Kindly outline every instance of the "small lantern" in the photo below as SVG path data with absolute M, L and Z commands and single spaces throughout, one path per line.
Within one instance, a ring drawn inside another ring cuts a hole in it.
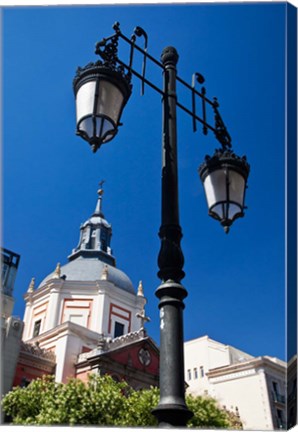
M 216 150 L 212 157 L 206 156 L 205 161 L 198 169 L 200 177 L 204 187 L 209 210 L 209 215 L 218 220 L 224 228 L 225 232 L 229 233 L 229 228 L 236 219 L 244 216 L 245 204 L 244 206 L 246 184 L 249 173 L 250 167 L 246 160 L 245 156 L 241 158 L 236 155 L 230 150 Z
M 117 133 L 122 111 L 130 96 L 131 90 L 130 78 L 120 69 L 112 68 L 100 61 L 88 64 L 85 68 L 78 68 L 73 84 L 76 101 L 77 134 L 87 141 L 91 145 L 94 152 L 104 143 L 111 141 Z

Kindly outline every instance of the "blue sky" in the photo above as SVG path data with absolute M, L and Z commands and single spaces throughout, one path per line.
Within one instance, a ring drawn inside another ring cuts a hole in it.
M 161 97 L 148 87 L 141 98 L 138 79 L 133 80 L 134 90 L 122 116 L 123 125 L 114 140 L 93 154 L 87 143 L 75 135 L 75 110 L 72 82 L 77 67 L 97 59 L 94 53 L 95 42 L 113 33 L 112 26 L 115 21 L 120 21 L 123 33 L 130 36 L 137 24 L 145 29 L 149 37 L 149 52 L 158 59 L 164 46 L 174 45 L 179 53 L 178 75 L 190 83 L 193 72 L 203 73 L 208 97 L 218 97 L 221 113 L 231 135 L 234 151 L 240 155 L 246 154 L 251 167 L 245 217 L 235 222 L 229 234 L 225 234 L 219 223 L 209 217 L 203 189 L 196 170 L 207 154 L 211 154 L 218 145 L 211 133 L 206 138 L 199 129 L 194 135 L 191 120 L 183 111 L 178 111 L 178 131 L 180 218 L 184 236 L 182 241 L 186 276 L 183 283 L 188 291 L 184 316 L 186 340 L 209 334 L 211 338 L 237 347 L 254 355 L 270 355 L 285 359 L 285 212 L 284 208 L 285 198 L 285 129 L 284 124 L 285 100 L 285 3 L 228 4 L 41 7 L 4 8 L 3 15 L 3 246 L 22 255 L 15 287 L 15 315 L 23 316 L 24 307 L 23 296 L 33 276 L 38 284 L 56 267 L 57 262 L 64 264 L 72 249 L 78 244 L 80 223 L 86 220 L 95 208 L 99 180 L 106 179 L 103 207 L 104 214 L 113 227 L 112 246 L 118 267 L 129 275 L 135 286 L 142 280 L 148 303 L 146 310 L 152 321 L 147 327 L 149 334 L 159 342 L 158 300 L 153 293 L 159 284 L 157 276 L 157 256 L 159 249 L 161 154 Z M 161 87 L 162 83 L 160 72 L 148 67 L 148 77 Z M 191 100 L 189 92 L 178 87 L 178 98 L 186 103 Z M 135 68 L 140 70 L 140 59 L 136 58 Z

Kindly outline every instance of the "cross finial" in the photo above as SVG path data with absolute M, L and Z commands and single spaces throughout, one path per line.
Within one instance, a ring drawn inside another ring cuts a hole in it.
M 146 316 L 144 307 L 142 310 L 142 311 L 137 313 L 136 316 L 138 318 L 140 318 L 141 322 L 141 328 L 144 329 L 144 326 L 146 322 L 150 322 L 151 320 L 150 318 Z
M 105 181 L 106 180 L 101 180 L 99 183 L 100 190 L 99 188 L 98 193 L 100 196 L 103 195 L 104 191 L 103 189 L 103 185 Z

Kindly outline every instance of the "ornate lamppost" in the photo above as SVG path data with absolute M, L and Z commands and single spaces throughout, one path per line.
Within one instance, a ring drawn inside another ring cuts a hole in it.
M 177 75 L 178 54 L 175 48 L 169 46 L 163 50 L 160 62 L 147 52 L 147 34 L 142 28 L 136 27 L 130 40 L 121 32 L 119 23 L 115 23 L 113 35 L 97 43 L 95 52 L 103 59 L 77 70 L 73 85 L 76 99 L 77 133 L 91 145 L 95 153 L 101 145 L 113 139 L 119 130 L 121 115 L 132 91 L 132 74 L 141 80 L 143 94 L 145 83 L 161 95 L 163 109 L 162 128 L 162 219 L 159 234 L 161 246 L 158 258 L 160 284 L 155 293 L 159 299 L 160 319 L 160 402 L 153 412 L 161 426 L 184 426 L 192 416 L 185 403 L 183 340 L 183 301 L 188 293 L 181 283 L 185 274 L 183 270 L 184 258 L 180 244 L 182 233 L 179 221 L 177 158 L 176 108 L 179 107 L 192 117 L 194 132 L 198 121 L 203 125 L 203 133 L 207 134 L 209 129 L 214 133 L 221 146 L 212 157 L 206 156 L 204 163 L 199 167 L 199 174 L 204 186 L 210 215 L 219 221 L 227 233 L 235 219 L 244 215 L 244 204 L 246 184 L 249 173 L 249 166 L 245 157 L 238 157 L 231 149 L 231 138 L 221 117 L 218 109 L 219 105 L 216 98 L 212 101 L 206 96 L 205 86 L 198 92 L 195 87 L 196 82 L 203 85 L 204 79 L 201 74 L 194 73 L 192 85 L 188 84 Z M 146 78 L 146 63 L 148 59 L 163 71 L 163 90 Z M 190 110 L 178 101 L 176 91 L 177 80 L 192 94 L 192 106 Z M 118 44 L 120 39 L 130 46 L 130 56 L 128 65 L 118 57 Z M 141 74 L 133 68 L 133 61 L 135 49 L 144 56 Z M 207 108 L 212 108 L 214 115 L 214 124 L 207 123 Z M 201 99 L 202 117 L 197 114 L 196 99 Z M 144 37 L 144 49 L 136 44 L 136 37 Z

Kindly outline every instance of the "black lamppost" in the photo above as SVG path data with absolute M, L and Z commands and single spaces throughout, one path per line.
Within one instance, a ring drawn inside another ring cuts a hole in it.
M 180 283 L 185 275 L 183 269 L 184 259 L 180 244 L 182 233 L 179 221 L 177 158 L 176 109 L 177 105 L 192 117 L 194 132 L 198 120 L 203 126 L 203 133 L 207 134 L 208 130 L 213 131 L 222 148 L 216 151 L 212 157 L 206 156 L 205 161 L 199 168 L 199 174 L 204 186 L 210 215 L 220 221 L 227 233 L 235 219 L 244 215 L 244 200 L 249 167 L 245 157 L 239 158 L 231 151 L 231 139 L 219 113 L 217 99 L 211 100 L 206 97 L 206 90 L 203 86 L 200 92 L 195 89 L 196 81 L 203 85 L 204 79 L 201 74 L 194 74 L 191 86 L 177 76 L 176 65 L 178 61 L 178 54 L 175 48 L 169 46 L 163 50 L 160 62 L 147 53 L 147 33 L 138 26 L 130 39 L 121 33 L 119 23 L 113 26 L 115 33 L 96 44 L 96 53 L 103 59 L 77 70 L 74 80 L 74 89 L 76 100 L 77 124 L 77 133 L 91 145 L 94 152 L 103 144 L 111 140 L 117 134 L 123 109 L 130 96 L 132 87 L 131 82 L 132 74 L 142 81 L 142 94 L 146 83 L 161 95 L 163 108 L 162 135 L 162 219 L 159 234 L 161 246 L 158 258 L 160 285 L 155 294 L 159 298 L 160 320 L 160 404 L 152 411 L 161 426 L 184 426 L 192 416 L 185 402 L 183 339 L 183 319 L 184 299 L 187 295 L 187 291 Z M 145 77 L 146 63 L 148 59 L 162 69 L 164 86 L 161 90 Z M 191 92 L 192 100 L 191 110 L 180 103 L 177 98 L 176 89 L 177 80 Z M 120 38 L 131 46 L 129 64 L 125 64 L 118 56 L 118 44 Z M 133 69 L 133 58 L 136 49 L 144 56 L 142 74 Z M 207 107 L 214 111 L 214 126 L 207 122 Z M 202 105 L 202 117 L 198 116 L 196 110 L 196 98 L 200 98 Z M 136 45 L 136 37 L 143 37 L 145 41 L 144 49 Z

